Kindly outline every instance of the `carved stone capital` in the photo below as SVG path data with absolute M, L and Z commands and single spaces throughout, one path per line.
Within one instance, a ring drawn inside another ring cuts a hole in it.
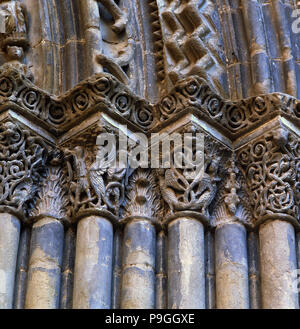
M 19 218 L 24 219 L 32 205 L 41 182 L 45 176 L 46 170 L 46 159 L 48 151 L 48 147 L 42 139 L 26 129 L 15 123 L 8 121 L 0 125 L 0 187 L 1 191 L 0 196 L 0 211 L 9 212 L 18 216 Z
M 172 161 L 169 168 L 165 169 L 161 168 L 157 170 L 159 180 L 160 192 L 164 200 L 167 205 L 166 210 L 167 214 L 166 218 L 173 217 L 176 213 L 189 211 L 197 213 L 203 217 L 210 218 L 209 207 L 215 197 L 220 180 L 221 180 L 223 168 L 229 150 L 217 141 L 205 134 L 203 152 L 195 148 L 195 144 L 193 142 L 192 155 L 194 162 L 197 155 L 203 158 L 203 163 L 193 163 L 192 167 L 187 166 L 189 159 L 184 159 L 184 165 L 182 168 L 178 167 Z M 190 132 L 192 128 L 193 133 L 199 132 L 195 126 L 182 130 L 182 133 L 186 132 Z
M 45 178 L 43 179 L 37 192 L 37 198 L 35 203 L 29 214 L 33 221 L 37 220 L 44 217 L 51 217 L 62 221 L 68 224 L 69 220 L 67 215 L 67 211 L 69 203 L 68 186 L 68 178 L 66 173 L 63 152 L 58 150 L 53 150 L 48 156 L 46 164 L 47 165 Z
M 149 220 L 154 223 L 158 225 L 158 220 L 160 216 L 161 207 L 161 203 L 158 192 L 158 188 L 156 178 L 154 173 L 149 169 L 143 169 L 139 168 L 134 171 L 129 180 L 129 184 L 126 193 L 126 198 L 123 211 L 123 218 L 122 222 L 126 223 L 131 219 L 144 219 Z
M 253 140 L 237 152 L 237 157 L 240 168 L 245 178 L 255 221 L 259 223 L 264 220 L 273 218 L 276 219 L 281 218 L 293 221 L 299 220 L 299 211 L 298 207 L 299 197 L 298 169 L 299 157 L 299 137 L 290 131 L 282 127 L 278 127 Z
M 248 196 L 245 187 L 245 183 L 241 174 L 236 165 L 235 153 L 224 167 L 224 175 L 220 184 L 214 201 L 212 205 L 212 226 L 219 226 L 227 223 L 238 222 L 250 227 L 252 218 L 251 213 L 251 208 Z

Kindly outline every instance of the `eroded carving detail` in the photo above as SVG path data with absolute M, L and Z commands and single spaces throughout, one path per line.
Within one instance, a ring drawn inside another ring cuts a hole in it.
M 0 187 L 1 191 L 0 196 L 0 208 L 6 211 L 10 211 L 21 216 L 30 208 L 29 204 L 33 201 L 38 190 L 41 181 L 45 175 L 45 164 L 47 153 L 47 146 L 41 138 L 36 136 L 29 131 L 12 122 L 6 122 L 0 125 Z
M 4 52 L 7 61 L 4 63 L 0 69 L 0 75 L 4 70 L 4 72 L 10 68 L 14 68 L 21 72 L 28 80 L 33 80 L 33 76 L 31 72 L 26 65 L 22 64 L 24 58 L 24 54 L 28 46 L 27 35 L 27 30 L 25 16 L 25 10 L 24 5 L 17 1 L 1 1 L 0 6 L 0 17 L 5 19 L 5 30 L 0 32 L 0 44 L 1 48 Z
M 62 220 L 67 220 L 67 207 L 69 203 L 68 189 L 66 173 L 64 169 L 64 155 L 61 151 L 55 150 L 50 153 L 47 160 L 47 171 L 46 176 L 41 185 L 37 193 L 38 198 L 31 212 L 30 211 L 30 216 L 34 217 L 45 216 L 50 216 Z
M 214 201 L 211 206 L 212 212 L 212 224 L 213 226 L 221 224 L 238 220 L 242 223 L 251 225 L 251 212 L 252 212 L 248 196 L 246 191 L 245 184 L 243 178 L 236 165 L 235 153 L 231 158 L 225 166 L 225 177 L 220 184 Z
M 220 171 L 225 154 L 226 149 L 208 136 L 205 136 L 204 159 L 204 167 L 202 171 L 200 168 L 192 168 L 188 169 L 190 173 L 193 169 L 196 173 L 195 177 L 183 172 L 187 169 L 176 168 L 172 162 L 169 169 L 158 169 L 160 191 L 162 196 L 169 207 L 170 213 L 172 214 L 176 211 L 192 210 L 197 211 L 206 216 L 208 216 L 208 207 L 214 198 L 217 190 L 217 184 L 220 180 Z M 192 157 L 195 159 L 195 152 Z
M 143 169 L 140 168 L 135 170 L 131 177 L 129 181 L 129 186 L 126 195 L 126 202 L 124 208 L 124 212 L 123 217 L 127 218 L 130 217 L 143 217 L 147 218 L 151 220 L 156 220 L 158 215 L 161 208 L 161 204 L 158 193 L 156 179 L 151 170 Z
M 294 144 L 296 138 L 290 133 L 282 128 L 278 128 L 251 142 L 245 147 L 238 152 L 238 159 L 241 169 L 245 176 L 253 209 L 253 214 L 256 219 L 261 219 L 268 215 L 285 214 L 297 218 L 298 216 L 298 211 L 296 189 L 296 161 L 294 152 L 290 145 Z

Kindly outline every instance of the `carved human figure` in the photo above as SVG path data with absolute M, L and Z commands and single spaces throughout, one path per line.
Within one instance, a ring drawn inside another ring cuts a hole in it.
M 27 31 L 25 15 L 25 9 L 23 5 L 18 1 L 0 1 L 0 17 L 5 20 L 5 29 L 0 36 L 0 40 L 1 48 L 5 54 L 6 62 L 2 65 L 1 70 L 5 70 L 12 67 L 18 70 L 24 74 L 27 79 L 33 80 L 33 76 L 27 66 L 23 64 L 24 56 L 25 51 L 28 45 L 27 36 Z

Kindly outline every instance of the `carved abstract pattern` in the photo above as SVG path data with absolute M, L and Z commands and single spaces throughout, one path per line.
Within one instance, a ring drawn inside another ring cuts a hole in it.
M 259 219 L 266 215 L 283 214 L 291 215 L 297 219 L 298 213 L 297 201 L 295 193 L 296 165 L 295 158 L 288 150 L 288 143 L 292 136 L 289 137 L 287 132 L 280 129 L 273 132 L 268 133 L 263 137 L 256 140 L 250 143 L 238 153 L 238 160 L 246 178 L 249 191 L 251 198 L 251 202 L 254 210 L 253 214 L 255 218 Z
M 216 90 L 222 94 L 224 93 L 219 80 L 225 70 L 223 62 L 224 51 L 221 47 L 221 37 L 214 23 L 214 19 L 216 19 L 215 10 L 216 10 L 214 2 L 209 0 L 201 1 L 188 0 L 188 1 L 169 0 L 167 1 L 160 1 L 160 13 L 163 29 L 163 34 L 165 49 L 165 54 L 167 65 L 167 73 L 170 80 L 174 85 L 178 79 L 192 75 L 198 75 L 208 80 L 213 85 Z
M 7 122 L 0 125 L 0 207 L 20 213 L 28 208 L 28 203 L 32 202 L 42 179 L 45 174 L 45 160 L 47 151 L 47 147 L 41 138 L 34 135 L 28 130 L 22 128 L 16 124 L 11 122 Z

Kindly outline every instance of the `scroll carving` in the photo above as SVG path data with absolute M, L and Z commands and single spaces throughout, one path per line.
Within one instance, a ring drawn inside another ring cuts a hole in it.
M 37 193 L 41 182 L 45 176 L 47 147 L 43 140 L 29 131 L 12 122 L 5 122 L 0 125 L 0 186 L 1 190 L 0 197 L 0 207 L 4 210 L 13 212 L 22 216 L 27 212 Z
M 267 215 L 285 214 L 298 219 L 297 192 L 297 186 L 296 182 L 297 172 L 297 168 L 295 155 L 290 147 L 295 143 L 295 137 L 290 133 L 282 128 L 279 128 L 274 131 L 270 132 L 250 143 L 238 153 L 238 157 L 239 163 L 246 179 L 253 209 L 253 214 L 256 219 L 260 219 Z

